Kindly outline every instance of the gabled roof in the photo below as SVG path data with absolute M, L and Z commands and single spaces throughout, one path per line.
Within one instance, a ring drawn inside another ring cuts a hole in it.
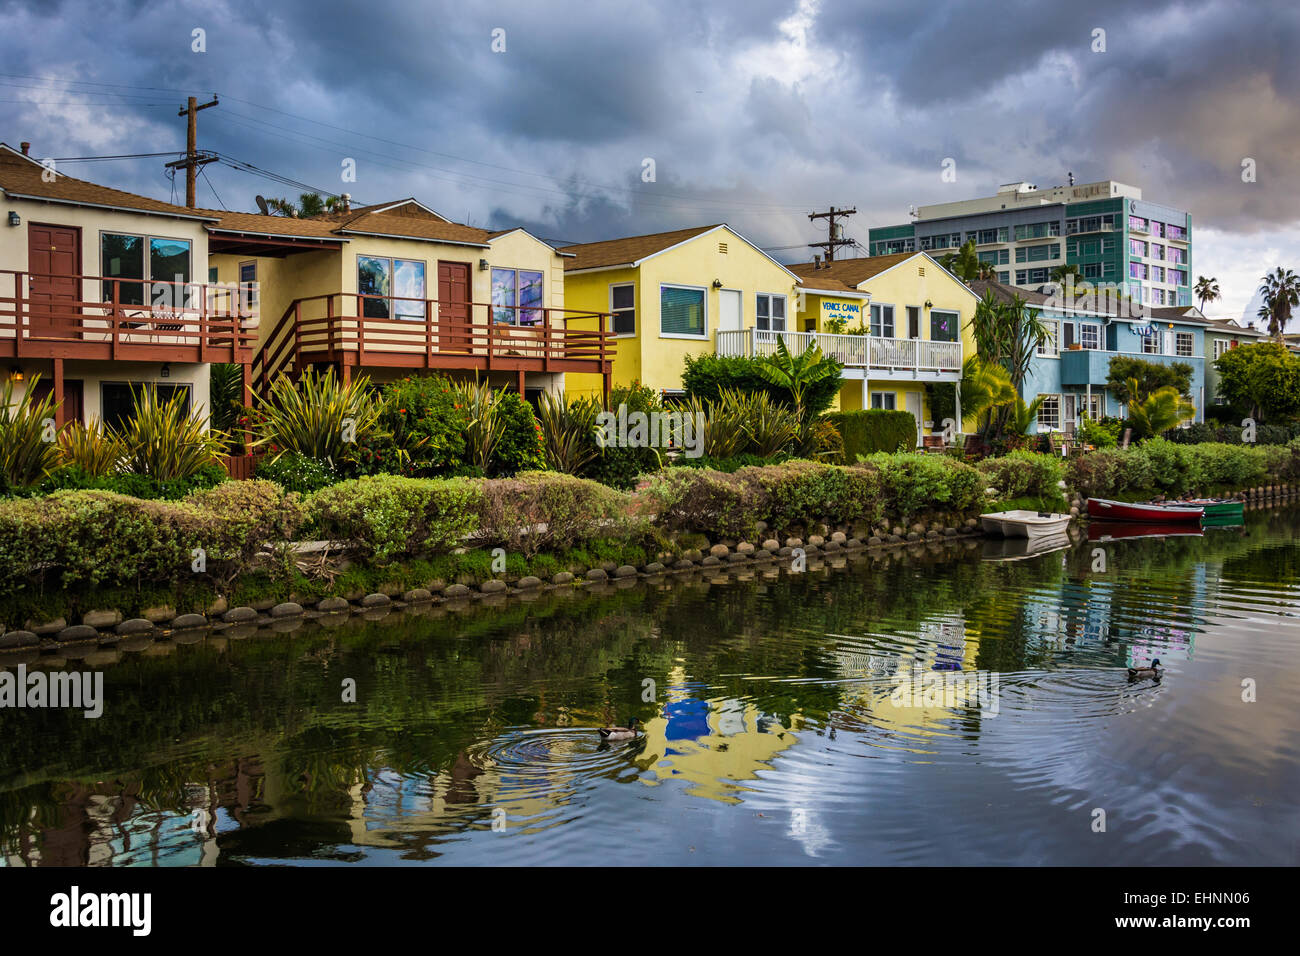
M 310 218 L 317 220 L 336 222 L 347 222 L 365 215 L 382 213 L 387 215 L 439 221 L 447 223 L 452 221 L 411 197 L 408 198 L 363 206 L 355 206 L 346 211 L 338 208 L 328 210 Z
M 578 244 L 562 247 L 559 252 L 572 254 L 572 258 L 565 265 L 566 271 L 637 266 L 649 258 L 720 227 L 725 224 L 714 224 L 665 232 Z
M 870 293 L 856 288 L 839 279 L 824 277 L 819 274 L 814 276 L 801 276 L 798 281 L 800 289 L 805 292 L 813 294 L 822 293 L 841 295 L 848 297 L 870 298 Z
M 1243 326 L 1232 320 L 1224 319 L 1205 319 L 1207 331 L 1231 334 L 1241 336 L 1263 338 L 1268 336 L 1268 331 L 1261 329 Z
M 201 221 L 214 218 L 202 211 L 159 201 L 140 195 L 102 186 L 49 170 L 36 160 L 0 142 L 0 187 L 8 197 L 182 218 Z
M 341 235 L 367 235 L 441 242 L 482 247 L 487 247 L 490 233 L 486 230 L 438 219 L 397 215 L 390 212 L 365 212 L 339 225 L 335 232 Z
M 943 267 L 941 263 L 927 252 L 914 251 L 879 256 L 844 259 L 820 264 L 809 262 L 795 264 L 788 267 L 799 277 L 801 282 L 810 285 L 821 285 L 831 281 L 838 281 L 853 289 L 860 289 L 862 284 L 895 268 L 914 258 L 921 257 L 930 262 L 975 298 L 979 297 L 963 282 Z
M 1199 325 L 1207 325 L 1208 321 L 1195 306 L 1166 306 L 1151 308 L 1149 311 L 1152 318 L 1163 321 L 1175 321 Z

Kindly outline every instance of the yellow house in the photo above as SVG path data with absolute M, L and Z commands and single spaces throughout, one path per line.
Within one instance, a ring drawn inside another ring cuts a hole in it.
M 566 310 L 565 256 L 521 228 L 492 232 L 450 221 L 412 198 L 353 209 L 345 196 L 342 205 L 320 216 L 300 218 L 216 211 L 219 221 L 208 227 L 210 279 L 238 283 L 257 299 L 262 319 L 251 375 L 260 390 L 281 373 L 295 374 L 308 366 L 336 368 L 345 381 L 362 371 L 377 383 L 424 371 L 437 371 L 456 377 L 480 377 L 523 394 L 563 390 L 565 374 L 587 371 L 601 388 L 612 372 L 608 335 L 596 327 L 602 317 Z
M 767 337 L 790 329 L 798 290 L 796 275 L 724 223 L 660 233 L 575 245 L 558 250 L 565 259 L 566 303 L 572 310 L 609 314 L 608 325 L 614 344 L 613 384 L 626 385 L 636 381 L 670 395 L 681 391 L 686 356 L 706 354 L 739 354 L 742 339 L 756 331 Z M 569 375 L 567 383 L 570 393 L 598 393 L 600 379 L 592 375 Z M 572 323 L 594 329 L 594 321 Z
M 932 429 L 937 435 L 944 426 L 932 419 L 925 385 L 960 382 L 963 358 L 973 354 L 975 346 L 970 324 L 980 298 L 926 252 L 794 264 L 789 268 L 800 277 L 802 292 L 798 314 L 799 340 L 806 349 L 813 341 L 845 366 L 838 407 L 842 410 L 880 408 L 912 411 L 918 425 L 918 441 Z

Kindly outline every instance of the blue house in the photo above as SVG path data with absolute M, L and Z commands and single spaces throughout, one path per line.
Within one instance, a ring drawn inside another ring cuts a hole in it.
M 1074 434 L 1081 418 L 1126 417 L 1127 409 L 1106 386 L 1111 360 L 1119 355 L 1164 365 L 1182 363 L 1192 367 L 1190 397 L 1196 407 L 1195 421 L 1204 421 L 1206 369 L 1205 351 L 1206 331 L 1211 325 L 1194 306 L 1147 308 L 1144 315 L 1131 314 L 1100 297 L 1101 306 L 1083 299 L 1076 304 L 1093 308 L 1067 306 L 1063 297 L 1019 288 L 992 281 L 974 281 L 970 287 L 981 297 L 991 291 L 998 298 L 1009 303 L 1016 294 L 1036 313 L 1049 331 L 1049 339 L 1039 346 L 1021 387 L 1021 397 L 1028 403 L 1040 395 L 1044 397 L 1038 413 L 1038 431 Z

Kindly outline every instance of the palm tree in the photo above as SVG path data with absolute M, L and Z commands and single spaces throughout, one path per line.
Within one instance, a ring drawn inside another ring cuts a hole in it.
M 941 257 L 939 261 L 942 267 L 955 275 L 964 282 L 968 283 L 981 277 L 981 264 L 975 249 L 975 241 L 972 239 L 960 247 L 957 253 L 948 253 Z
M 1269 334 L 1281 342 L 1285 328 L 1292 316 L 1292 309 L 1300 305 L 1300 276 L 1291 270 L 1278 266 L 1275 271 L 1262 277 L 1258 291 L 1264 298 L 1267 309 L 1261 308 L 1260 313 L 1261 318 L 1267 317 Z
M 1133 397 L 1128 404 L 1128 422 L 1137 437 L 1142 438 L 1159 435 L 1195 417 L 1196 411 L 1195 405 L 1187 400 L 1172 386 L 1165 386 L 1155 390 L 1143 399 L 1138 398 L 1138 383 L 1136 379 L 1128 379 L 1128 391 Z
M 1051 270 L 1050 277 L 1051 281 L 1059 284 L 1063 291 L 1067 284 L 1074 286 L 1079 285 L 1083 278 L 1082 272 L 1076 264 L 1063 264 L 1055 267 Z
M 765 380 L 774 385 L 787 389 L 791 394 L 793 408 L 799 420 L 806 424 L 807 410 L 805 406 L 805 396 L 811 386 L 830 377 L 837 377 L 842 369 L 839 363 L 824 356 L 818 346 L 814 344 L 796 357 L 788 349 L 783 337 L 777 340 L 777 353 L 755 364 L 755 371 Z
M 1194 293 L 1198 299 L 1200 312 L 1204 313 L 1205 303 L 1222 299 L 1217 278 L 1211 277 L 1198 276 L 1194 289 Z
M 318 192 L 303 192 L 296 203 L 284 198 L 274 198 L 266 200 L 268 205 L 274 214 L 294 218 L 308 218 L 320 215 L 327 211 L 332 211 L 340 202 L 339 198 L 334 196 L 322 197 Z

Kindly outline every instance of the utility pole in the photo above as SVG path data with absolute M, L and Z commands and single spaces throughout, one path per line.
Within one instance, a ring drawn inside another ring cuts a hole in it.
M 835 249 L 840 246 L 854 245 L 853 240 L 842 238 L 842 227 L 837 226 L 837 218 L 846 217 L 856 213 L 856 208 L 844 209 L 837 209 L 832 205 L 829 211 L 809 214 L 809 220 L 815 220 L 821 218 L 828 218 L 828 240 L 824 242 L 809 243 L 809 247 L 824 248 L 827 263 L 833 261 Z
M 201 110 L 219 105 L 217 97 L 214 93 L 213 101 L 197 106 L 197 97 L 189 96 L 187 106 L 180 109 L 177 116 L 188 116 L 186 159 L 166 163 L 166 168 L 186 168 L 186 206 L 193 209 L 196 205 L 196 182 L 198 170 L 205 165 L 218 160 L 217 156 L 206 154 L 200 155 L 197 149 L 197 112 Z

